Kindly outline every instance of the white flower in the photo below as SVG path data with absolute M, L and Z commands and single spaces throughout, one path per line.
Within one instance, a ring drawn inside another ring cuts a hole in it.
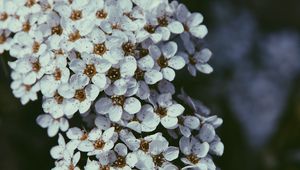
M 39 125 L 43 128 L 47 128 L 47 132 L 49 137 L 53 137 L 54 136 L 58 133 L 59 129 L 64 132 L 68 130 L 69 126 L 68 120 L 63 117 L 54 119 L 51 115 L 47 114 L 41 114 L 43 115 L 39 115 L 36 120 Z
M 198 38 L 203 38 L 207 35 L 208 31 L 206 26 L 204 25 L 200 25 L 203 21 L 203 16 L 199 13 L 190 13 L 184 4 L 180 4 L 177 9 L 176 12 L 176 16 L 177 18 L 184 26 L 185 31 L 189 32 L 194 36 Z
M 133 153 L 128 153 L 128 149 L 125 144 L 119 143 L 114 147 L 114 151 L 115 151 L 112 157 L 113 165 L 114 165 L 114 169 L 119 170 L 125 170 L 130 169 L 134 167 L 138 160 L 137 156 Z
M 28 33 L 24 32 L 19 32 L 14 36 L 13 43 L 11 46 L 10 55 L 19 58 L 23 57 L 27 55 L 31 55 L 38 56 L 45 52 L 47 48 L 47 46 L 43 41 L 43 36 L 42 32 L 37 31 L 32 32 L 34 31 Z
M 211 142 L 215 139 L 216 135 L 216 134 L 215 130 L 213 126 L 207 123 L 206 123 L 202 125 L 200 130 L 198 136 L 201 141 L 210 143 Z
M 103 97 L 97 101 L 95 105 L 96 111 L 97 113 L 102 114 L 108 114 L 110 119 L 111 120 L 115 122 L 116 122 L 120 120 L 123 113 L 124 112 L 126 112 L 130 114 L 135 114 L 140 111 L 141 107 L 141 104 L 139 100 L 134 97 L 118 96 L 113 96 L 109 97 Z
M 169 146 L 168 146 L 169 144 L 166 139 L 161 136 L 158 137 L 149 144 L 149 151 L 152 157 L 155 167 L 160 167 L 163 169 L 170 166 L 175 167 L 168 161 L 172 161 L 178 158 L 179 154 L 179 150 L 177 147 Z M 177 169 L 176 167 L 175 169 Z
M 77 99 L 70 98 L 72 99 L 67 99 L 63 97 L 57 92 L 56 93 L 53 97 L 47 98 L 45 98 L 42 105 L 44 112 L 51 114 L 54 118 L 58 118 L 63 116 L 64 115 L 70 118 L 71 117 L 72 117 L 77 110 L 76 105 L 79 103 L 75 100 Z
M 168 42 L 160 47 L 154 46 L 150 47 L 150 54 L 154 59 L 156 61 L 155 68 L 160 71 L 163 75 L 163 79 L 164 78 L 170 81 L 174 80 L 175 76 L 175 71 L 172 69 L 178 70 L 184 67 L 185 63 L 184 59 L 180 56 L 175 56 L 175 55 L 177 51 L 177 44 L 174 42 Z
M 102 169 L 113 169 L 113 167 L 108 164 L 109 163 L 102 161 L 109 158 L 105 158 L 107 157 L 100 155 L 102 156 L 97 156 L 100 157 L 99 160 L 99 161 L 92 160 L 92 161 L 89 159 L 88 159 L 86 164 L 84 168 L 86 170 L 98 170 L 99 168 Z
M 47 72 L 45 74 L 40 80 L 39 82 L 41 87 L 41 91 L 44 96 L 47 97 L 52 97 L 54 96 L 56 92 L 62 84 L 68 83 L 70 76 L 70 71 L 68 67 L 67 69 L 67 60 L 65 56 L 56 55 L 52 53 L 48 54 L 49 53 L 43 55 L 51 55 L 51 59 L 52 61 L 46 67 Z
M 167 93 L 166 94 L 162 94 L 157 97 L 157 101 L 153 102 L 152 103 L 154 107 L 154 108 L 153 112 L 156 113 L 156 117 L 159 118 L 161 123 L 165 128 L 172 129 L 176 128 L 178 125 L 178 119 L 177 117 L 181 115 L 184 111 L 185 110 L 183 106 L 179 104 L 173 102 L 171 94 Z
M 204 163 L 202 163 L 202 158 L 206 157 L 208 153 L 209 149 L 209 144 L 205 142 L 204 143 L 200 143 L 198 140 L 193 137 L 189 138 L 185 137 L 182 137 L 179 142 L 180 149 L 181 151 L 185 156 L 186 157 L 181 158 L 181 161 L 185 163 L 187 166 L 182 169 L 186 169 L 193 168 L 200 170 L 206 170 L 208 169 L 206 164 Z
M 150 132 L 154 131 L 157 127 L 159 125 L 160 121 L 159 117 L 153 112 L 153 108 L 152 106 L 147 104 L 148 105 L 143 105 L 140 111 L 134 116 L 132 116 L 131 120 L 128 122 L 126 126 L 131 129 L 139 133 L 144 132 Z
M 32 85 L 45 74 L 47 68 L 46 66 L 48 65 L 50 58 L 49 56 L 45 55 L 43 56 L 38 58 L 36 57 L 27 57 L 21 58 L 13 62 L 10 62 L 9 64 L 11 68 L 12 68 L 19 73 L 24 75 L 23 82 L 23 83 L 28 85 Z
M 80 152 L 76 152 L 75 154 L 68 154 L 63 158 L 65 159 L 55 162 L 55 167 L 51 169 L 54 170 L 68 170 L 72 169 L 76 170 L 80 170 L 81 169 L 77 166 L 76 166 L 80 159 L 80 154 L 81 156 Z
M 66 144 L 64 137 L 60 134 L 59 133 L 58 141 L 58 145 L 51 148 L 50 153 L 53 159 L 60 160 L 66 158 L 67 155 L 73 155 L 74 152 L 77 147 L 79 142 L 77 141 L 71 141 Z
M 179 55 L 183 57 L 188 65 L 188 69 L 190 73 L 192 76 L 196 76 L 196 72 L 197 70 L 201 72 L 206 74 L 210 74 L 213 70 L 213 68 L 208 64 L 207 63 L 211 57 L 212 55 L 211 51 L 210 50 L 205 48 L 206 49 L 202 49 L 200 52 L 196 52 L 194 51 L 190 53 L 179 53 Z
M 10 31 L 0 30 L 0 54 L 1 54 L 5 51 L 10 49 L 12 41 L 12 39 L 8 37 L 10 36 L 10 32 L 8 32 Z
M 104 73 L 110 69 L 111 65 L 108 61 L 104 59 L 96 58 L 87 54 L 88 53 L 85 53 L 81 55 L 82 59 L 75 59 L 70 62 L 69 66 L 71 70 L 77 74 L 81 74 L 81 75 L 83 79 L 87 79 L 89 78 L 93 84 L 95 84 L 99 89 L 103 89 L 105 88 L 107 79 Z
M 102 152 L 104 152 L 108 151 L 113 148 L 114 144 L 115 143 L 111 140 L 113 136 L 114 132 L 114 127 L 112 127 L 102 132 L 102 130 L 97 128 L 92 129 L 89 133 L 84 133 L 81 129 L 77 128 L 72 128 L 68 130 L 67 135 L 69 139 L 74 140 L 80 140 L 80 142 L 77 149 L 83 152 L 88 152 L 88 155 L 96 155 Z
M 198 129 L 200 125 L 200 121 L 198 117 L 194 116 L 183 116 L 179 119 L 181 119 L 181 123 L 180 121 L 179 126 L 180 133 L 186 137 L 190 137 L 191 133 L 192 130 L 196 130 Z
M 100 92 L 99 88 L 95 85 L 91 84 L 88 84 L 90 78 L 83 76 L 83 74 L 75 74 L 71 76 L 70 81 L 70 85 L 69 89 L 66 89 L 67 96 L 64 96 L 61 92 L 60 94 L 65 97 L 68 98 L 68 96 L 73 96 L 71 97 L 77 100 L 77 104 L 74 107 L 79 110 L 80 113 L 84 113 L 88 111 L 90 108 L 92 103 L 97 97 Z
M 37 92 L 41 91 L 40 90 L 40 85 L 37 83 L 33 85 L 24 84 L 23 82 L 24 76 L 17 72 L 13 71 L 11 74 L 11 76 L 13 80 L 11 84 L 11 87 L 13 91 L 14 96 L 21 99 L 21 103 L 24 105 L 30 101 L 34 101 L 37 100 Z

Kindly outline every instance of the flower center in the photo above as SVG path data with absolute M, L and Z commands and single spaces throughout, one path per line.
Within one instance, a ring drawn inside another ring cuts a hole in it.
M 62 49 L 57 49 L 59 50 L 53 50 L 54 54 L 57 55 L 63 55 L 64 53 Z
M 130 42 L 128 42 L 124 44 L 123 43 L 122 48 L 125 53 L 125 56 L 132 55 L 134 54 L 136 47 L 136 45 Z
M 32 71 L 37 72 L 39 72 L 41 68 L 41 66 L 39 62 L 37 61 L 33 63 L 32 64 Z
M 37 53 L 38 52 L 40 48 L 40 44 L 38 42 L 34 42 L 32 48 L 33 53 Z
M 69 167 L 69 170 L 75 170 L 75 166 L 71 163 Z
M 110 68 L 108 71 L 108 78 L 109 78 L 113 81 L 115 81 L 121 78 L 121 76 L 120 69 L 114 68 Z
M 189 60 L 190 64 L 194 65 L 198 64 L 197 63 L 196 59 L 192 56 L 189 56 Z
M 86 98 L 86 94 L 84 89 L 79 89 L 81 90 L 76 90 L 74 98 L 80 101 L 81 102 L 83 102 Z
M 22 30 L 25 32 L 29 32 L 31 28 L 31 26 L 29 22 L 28 21 L 26 22 L 22 25 Z
M 95 149 L 99 149 L 97 150 L 103 149 L 104 145 L 105 147 L 105 142 L 102 140 L 98 140 L 96 141 L 95 141 L 94 145 Z
M 4 12 L 5 13 L 1 13 L 0 16 L 0 21 L 4 21 L 8 18 L 8 14 Z
M 113 105 L 116 105 L 123 106 L 125 102 L 125 96 L 113 96 L 111 97 Z
M 54 98 L 58 104 L 62 104 L 64 99 L 61 95 L 57 94 L 59 93 L 57 91 L 54 96 Z
M 155 165 L 161 167 L 159 166 L 163 166 L 162 165 L 165 161 L 165 159 L 162 153 L 161 154 L 153 156 L 153 161 Z
M 160 26 L 163 27 L 167 27 L 169 23 L 168 24 L 168 20 L 166 16 L 162 17 L 161 17 L 157 19 Z
M 7 40 L 5 35 L 4 34 L 4 33 L 0 35 L 0 44 L 4 44 L 6 40 Z
M 155 33 L 155 29 L 156 30 L 154 26 L 150 25 L 146 25 L 145 27 L 144 25 L 144 28 L 147 32 L 151 34 Z
M 52 27 L 51 30 L 52 36 L 54 34 L 61 35 L 63 31 L 62 27 L 59 25 Z
M 145 75 L 144 71 L 139 68 L 137 68 L 134 75 L 134 78 L 139 81 L 139 80 L 143 80 L 144 78 L 144 73 Z
M 56 81 L 59 81 L 61 79 L 62 75 L 61 70 L 57 68 L 54 74 L 54 77 Z
M 70 19 L 74 21 L 79 20 L 82 18 L 82 11 L 80 10 L 73 10 L 71 14 Z
M 110 169 L 109 165 L 103 165 L 105 166 L 101 165 L 100 168 L 100 170 L 110 170 Z
M 148 55 L 149 54 L 149 50 L 148 49 L 144 49 L 144 48 L 140 50 L 139 53 L 140 57 L 144 57 Z
M 35 3 L 36 5 L 36 0 L 27 0 L 27 3 L 26 1 L 25 6 L 30 7 L 32 7 Z
M 100 19 L 105 19 L 106 18 L 108 14 L 102 9 L 102 10 L 97 11 L 96 13 L 96 17 Z
M 88 137 L 88 133 L 84 133 L 80 139 L 82 141 L 87 139 Z
M 140 143 L 140 149 L 145 152 L 148 152 L 149 148 L 149 143 L 151 143 L 145 140 L 143 138 Z
M 85 69 L 84 71 L 84 75 L 85 74 L 90 78 L 92 78 L 97 72 L 95 67 L 94 64 L 88 64 Z
M 73 33 L 69 34 L 69 41 L 74 42 L 79 39 L 81 38 L 81 36 L 79 32 L 80 31 L 76 31 Z
M 183 27 L 184 25 L 184 30 L 187 32 L 189 32 L 189 28 L 188 25 L 184 24 Z
M 111 124 L 113 125 L 111 126 L 115 128 L 115 132 L 119 133 L 123 128 L 121 128 L 123 127 L 118 124 L 114 123 L 115 124 Z
M 157 61 L 158 65 L 162 68 L 164 68 L 168 67 L 168 59 L 163 56 L 162 56 L 158 58 Z
M 199 159 L 196 155 L 192 154 L 188 156 L 187 155 L 187 159 L 192 163 L 195 164 L 199 163 L 200 160 Z
M 158 107 L 155 111 L 161 118 L 166 116 L 167 114 L 167 109 L 162 107 Z
M 104 53 L 108 50 L 107 49 L 105 45 L 105 43 L 101 43 L 103 44 L 95 44 L 94 47 L 94 53 L 98 55 L 102 55 L 101 56 L 104 54 L 106 54 Z
M 111 24 L 111 28 L 114 29 L 120 29 L 121 27 L 119 24 L 115 23 L 113 24 Z
M 122 168 L 126 166 L 126 161 L 125 157 L 119 156 L 118 156 L 116 161 L 114 163 L 115 166 L 119 168 Z
M 29 92 L 31 90 L 32 86 L 30 85 L 23 84 L 23 86 L 24 86 L 26 91 Z

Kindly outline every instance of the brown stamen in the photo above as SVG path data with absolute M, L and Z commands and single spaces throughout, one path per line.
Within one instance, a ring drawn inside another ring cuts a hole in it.
M 8 17 L 8 15 L 5 11 L 4 13 L 1 13 L 0 16 L 0 21 L 5 21 Z
M 84 75 L 85 74 L 90 78 L 91 78 L 97 73 L 96 68 L 94 65 L 95 64 L 88 64 L 85 69 L 84 71 Z
M 141 56 L 139 57 L 144 57 L 148 55 L 149 54 L 149 50 L 147 49 L 141 49 L 139 55 Z
M 99 140 L 95 141 L 94 145 L 95 149 L 98 149 L 99 150 L 104 148 L 105 144 L 106 143 L 102 140 Z
M 74 42 L 81 38 L 81 36 L 79 32 L 80 31 L 76 31 L 73 33 L 69 34 L 69 41 Z
M 189 56 L 189 63 L 193 65 L 196 65 L 197 64 L 197 60 L 192 56 Z
M 155 110 L 155 114 L 156 112 L 161 118 L 166 116 L 167 114 L 167 109 L 163 107 L 159 107 Z
M 167 27 L 169 23 L 167 18 L 165 15 L 164 17 L 158 18 L 158 22 L 161 27 Z
M 40 48 L 40 44 L 39 43 L 35 41 L 33 44 L 32 49 L 33 53 L 37 53 L 38 52 Z
M 187 159 L 192 163 L 195 164 L 199 163 L 200 160 L 196 155 L 192 154 L 188 156 L 187 155 Z
M 31 28 L 31 26 L 29 22 L 28 21 L 24 23 L 23 22 L 22 30 L 25 32 L 29 32 Z
M 114 162 L 114 166 L 119 167 L 117 168 L 122 168 L 126 166 L 126 158 L 121 156 L 118 156 L 116 161 Z
M 22 86 L 24 86 L 26 91 L 29 92 L 31 90 L 32 86 L 30 85 L 23 84 L 25 85 Z
M 41 66 L 39 62 L 37 61 L 33 63 L 32 64 L 32 71 L 37 72 L 39 72 L 41 68 Z
M 144 28 L 147 32 L 151 34 L 155 33 L 156 28 L 154 26 L 150 25 L 146 25 L 145 27 L 144 25 Z
M 110 169 L 109 165 L 100 165 L 100 170 L 110 170 Z
M 150 142 L 143 139 L 142 139 L 140 143 L 140 149 L 145 152 L 148 152 L 149 150 L 149 144 Z
M 35 3 L 36 5 L 36 0 L 27 0 L 27 2 L 25 4 L 26 7 L 32 7 Z
M 134 54 L 136 48 L 136 45 L 131 43 L 132 42 L 126 42 L 128 43 L 124 43 L 122 46 L 123 51 L 125 52 L 125 56 L 131 55 L 135 55 Z
M 112 99 L 112 103 L 115 105 L 123 106 L 125 102 L 125 96 L 112 96 L 111 99 Z
M 184 25 L 184 30 L 187 32 L 189 32 L 190 29 L 189 29 L 188 25 L 184 24 L 183 27 Z
M 64 99 L 57 91 L 54 96 L 54 98 L 58 104 L 62 104 Z
M 105 47 L 105 43 L 100 43 L 102 44 L 95 44 L 94 47 L 94 51 L 93 49 L 94 53 L 94 54 L 101 55 L 101 56 L 104 55 L 107 50 L 106 45 Z
M 80 10 L 73 10 L 71 14 L 70 19 L 74 21 L 79 20 L 82 18 L 82 11 Z
M 112 68 L 114 67 L 110 68 L 108 71 L 108 75 L 107 73 L 108 78 L 109 78 L 113 81 L 115 81 L 121 78 L 121 76 L 120 69 L 116 68 Z
M 161 167 L 165 161 L 165 159 L 162 153 L 161 154 L 153 156 L 152 159 L 153 157 L 153 161 L 155 165 Z
M 58 81 L 61 79 L 62 75 L 61 70 L 57 68 L 55 71 L 54 76 L 55 80 Z
M 96 17 L 100 19 L 105 19 L 106 18 L 108 14 L 102 9 L 102 10 L 96 12 Z
M 160 57 L 159 57 L 157 61 L 158 65 L 162 68 L 164 68 L 168 67 L 168 59 L 163 56 L 162 56 Z
M 61 26 L 59 25 L 52 27 L 51 30 L 52 36 L 54 34 L 61 35 L 63 32 L 63 30 Z
M 144 76 L 145 72 L 139 68 L 137 68 L 134 75 L 134 78 L 139 81 L 139 80 L 143 80 L 144 78 Z
M 83 102 L 86 98 L 86 94 L 84 89 L 79 89 L 81 90 L 76 90 L 74 98 L 80 101 L 81 102 Z
M 88 137 L 88 133 L 85 132 L 80 139 L 82 141 L 87 139 Z
M 7 39 L 5 35 L 4 34 L 0 34 L 0 44 L 4 44 L 5 43 Z

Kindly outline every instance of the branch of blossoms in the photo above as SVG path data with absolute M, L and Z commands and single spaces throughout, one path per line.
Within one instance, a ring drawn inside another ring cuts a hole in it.
M 208 62 L 212 54 L 210 50 L 202 47 L 198 43 L 207 35 L 207 29 L 203 23 L 203 16 L 199 13 L 191 13 L 186 6 L 175 1 L 161 0 L 27 0 L 1 1 L 0 10 L 0 54 L 7 50 L 13 59 L 9 63 L 12 81 L 11 87 L 15 96 L 24 104 L 38 99 L 38 93 L 42 96 L 44 114 L 38 115 L 37 122 L 41 127 L 46 128 L 49 138 L 58 135 L 58 145 L 51 149 L 50 154 L 56 160 L 54 169 L 63 170 L 85 169 L 89 170 L 128 169 L 158 169 L 162 170 L 185 169 L 213 170 L 217 168 L 212 159 L 213 155 L 219 156 L 223 155 L 224 145 L 214 130 L 222 124 L 222 120 L 216 116 L 210 116 L 210 111 L 200 102 L 191 98 L 182 91 L 177 97 L 172 82 L 175 78 L 175 71 L 182 70 L 186 65 L 192 76 L 196 76 L 197 71 L 208 74 L 214 71 Z M 82 119 L 79 125 L 72 121 L 78 117 Z

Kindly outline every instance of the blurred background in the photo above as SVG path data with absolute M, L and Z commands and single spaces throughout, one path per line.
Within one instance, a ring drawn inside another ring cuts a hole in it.
M 212 113 L 217 114 L 224 119 L 224 124 L 218 131 L 225 146 L 225 152 L 223 157 L 215 159 L 216 164 L 224 170 L 300 170 L 300 39 L 300 0 L 181 0 L 193 11 L 200 11 L 205 17 L 205 23 L 210 31 L 206 38 L 207 46 L 213 51 L 214 55 L 210 63 L 214 68 L 214 72 L 210 75 L 199 74 L 195 77 L 184 76 L 189 73 L 185 70 L 179 73 L 175 82 L 179 90 L 182 86 L 193 97 L 199 99 L 211 108 Z M 56 139 L 48 139 L 46 131 L 38 126 L 35 122 L 36 116 L 42 113 L 41 102 L 32 102 L 25 106 L 21 105 L 19 101 L 13 97 L 10 87 L 9 71 L 6 62 L 9 56 L 1 56 L 0 83 L 0 143 L 1 149 L 0 170 L 20 170 L 49 169 L 54 165 L 49 153 L 50 148 L 56 144 Z

